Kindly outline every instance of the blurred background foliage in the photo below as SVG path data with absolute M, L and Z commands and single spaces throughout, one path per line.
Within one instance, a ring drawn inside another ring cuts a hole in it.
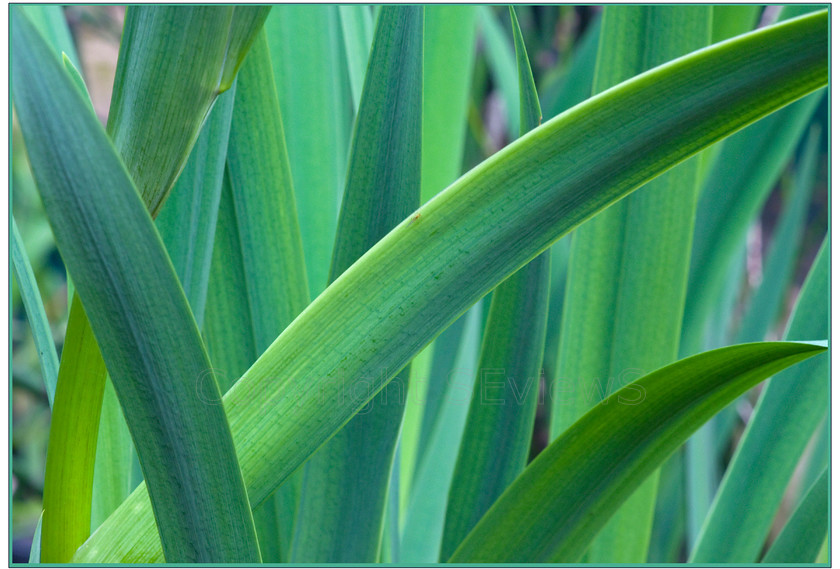
M 724 343 L 733 343 L 746 309 L 763 279 L 770 245 L 793 195 L 795 179 L 809 132 L 820 138 L 815 181 L 808 201 L 793 269 L 786 283 L 782 306 L 766 333 L 764 339 L 781 339 L 786 321 L 803 281 L 826 234 L 828 225 L 828 106 L 824 97 L 794 154 L 770 192 L 743 243 L 744 254 L 734 260 L 731 291 L 735 298 L 731 310 L 725 311 Z M 11 469 L 13 561 L 27 561 L 31 539 L 40 514 L 50 414 L 36 348 L 17 285 L 12 278 L 11 314 L 12 370 L 12 458 Z M 601 6 L 523 6 L 515 7 L 536 78 L 545 121 L 588 96 L 591 88 L 591 63 L 587 74 L 586 58 L 595 61 Z M 505 6 L 479 7 L 462 172 L 466 171 L 513 140 L 518 132 L 518 94 L 511 30 Z M 19 128 L 12 118 L 12 211 L 37 280 L 56 347 L 60 355 L 68 316 L 66 275 L 35 187 Z M 121 6 L 76 6 L 63 7 L 97 115 L 106 122 L 125 9 Z M 716 470 L 721 477 L 760 393 L 761 385 L 740 401 L 718 433 L 720 451 Z M 780 530 L 801 495 L 801 479 L 815 444 L 813 440 L 802 458 L 774 523 L 771 538 Z M 667 523 L 685 524 L 685 519 L 668 519 L 658 509 L 649 561 L 686 561 L 686 543 L 675 543 L 668 552 L 657 547 L 656 532 Z M 554 278 L 547 345 L 556 346 L 559 333 L 564 280 Z M 548 442 L 548 406 L 539 405 L 530 455 L 535 456 Z M 567 237 L 556 244 L 553 251 L 553 274 L 563 276 L 569 246 Z M 544 377 L 552 378 L 556 349 L 547 349 Z M 780 6 L 764 8 L 759 25 L 773 20 Z M 675 481 L 674 488 L 680 488 L 684 481 Z M 668 483 L 665 473 L 660 488 Z

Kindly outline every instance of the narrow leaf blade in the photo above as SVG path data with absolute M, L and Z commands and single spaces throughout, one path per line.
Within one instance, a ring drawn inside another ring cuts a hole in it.
M 458 563 L 578 562 L 590 541 L 631 492 L 698 428 L 724 406 L 751 387 L 776 372 L 826 350 L 822 346 L 804 343 L 757 343 L 738 345 L 702 353 L 662 368 L 628 385 L 595 407 L 551 444 L 500 498 L 460 546 L 449 561 Z

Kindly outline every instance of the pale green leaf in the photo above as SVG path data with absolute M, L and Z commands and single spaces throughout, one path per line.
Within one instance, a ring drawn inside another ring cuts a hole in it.
M 270 44 L 271 55 L 293 180 L 310 293 L 314 299 L 327 285 L 331 251 L 334 240 L 341 193 L 345 180 L 352 111 L 349 83 L 340 31 L 338 5 L 292 5 L 274 6 L 265 24 Z

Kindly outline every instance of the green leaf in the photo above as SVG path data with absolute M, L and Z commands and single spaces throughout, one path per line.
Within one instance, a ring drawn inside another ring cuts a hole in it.
M 127 8 L 108 121 L 108 132 L 153 217 L 157 214 L 187 160 L 191 149 L 218 93 L 228 88 L 231 75 L 241 61 L 267 13 L 268 7 L 194 6 L 135 6 Z
M 772 379 L 764 389 L 722 481 L 690 559 L 694 562 L 751 563 L 757 560 L 785 490 L 803 451 L 825 414 L 828 397 L 828 356 L 821 356 Z M 826 239 L 804 284 L 785 337 L 790 340 L 828 338 L 828 277 L 829 253 Z
M 204 49 L 205 44 L 226 45 L 218 40 L 255 21 L 247 12 L 265 10 L 250 7 L 234 14 L 229 7 L 170 7 L 159 10 L 154 7 L 132 7 L 128 12 L 121 49 L 127 53 L 118 62 L 117 76 L 109 119 L 109 131 L 134 181 L 146 189 L 144 196 L 147 207 L 155 214 L 188 155 L 197 133 L 215 97 L 225 62 L 235 61 L 243 55 Z M 91 519 L 91 496 L 97 440 L 106 376 L 106 369 L 81 303 L 72 299 L 59 380 L 52 420 L 45 481 L 44 548 L 42 556 L 48 562 L 66 562 L 89 534 Z M 80 79 L 65 65 L 77 87 Z M 184 72 L 184 61 L 188 62 L 189 72 Z M 105 417 L 116 417 L 106 411 Z
M 246 277 L 235 207 L 227 174 L 225 174 L 221 193 L 208 286 L 206 314 L 203 331 L 207 347 L 222 392 L 227 391 L 255 360 L 257 353 L 247 293 Z M 236 326 L 230 326 L 230 322 L 243 322 Z
M 624 500 L 673 452 L 700 426 L 724 406 L 775 372 L 826 350 L 823 346 L 805 343 L 766 343 L 733 345 L 690 357 L 660 369 L 626 386 L 592 409 L 544 450 L 491 508 L 456 551 L 449 561 L 455 563 L 541 563 L 578 562 L 592 539 Z
M 660 470 L 659 485 L 649 548 L 647 563 L 666 563 L 671 564 L 680 562 L 680 550 L 684 541 L 686 522 L 684 452 L 676 451 L 663 465 Z
M 423 81 L 422 192 L 421 203 L 426 202 L 454 181 L 462 172 L 470 80 L 473 73 L 477 7 L 468 5 L 430 5 L 425 8 L 425 20 L 423 62 Z
M 241 6 L 234 6 L 229 27 L 221 77 L 218 91 L 223 92 L 232 87 L 236 75 L 258 34 L 262 30 L 263 25 L 271 10 L 271 6 Z
M 81 74 L 72 61 L 65 52 L 62 52 L 62 61 L 65 69 L 71 77 L 77 87 L 84 96 L 84 97 L 92 109 L 93 107 L 88 89 Z
M 513 6 L 509 6 L 516 60 L 519 94 L 520 136 L 539 126 L 542 121 L 542 113 L 532 71 L 525 44 Z
M 463 333 L 451 371 L 444 374 L 443 386 L 445 390 L 440 397 L 440 407 L 429 430 L 429 442 L 425 453 L 419 458 L 404 526 L 401 532 L 399 563 L 417 564 L 437 562 L 439 558 L 448 496 L 469 409 L 469 398 L 474 388 L 481 338 L 482 300 L 467 311 Z
M 561 434 L 593 405 L 633 379 L 676 360 L 686 288 L 698 176 L 699 161 L 694 159 L 683 163 L 580 227 L 572 237 L 567 287 L 551 421 L 551 436 Z M 634 75 L 706 45 L 711 35 L 712 12 L 709 6 L 609 6 L 604 10 L 601 39 L 593 89 L 597 93 Z M 655 473 L 626 503 L 592 543 L 587 561 L 598 563 L 641 563 L 646 562 L 659 476 Z
M 119 506 L 130 493 L 133 488 L 131 477 L 132 456 L 134 452 L 130 434 L 112 382 L 106 379 L 101 406 L 101 414 L 98 427 L 91 499 L 91 508 L 90 526 L 91 534 Z
M 41 562 L 67 562 L 90 534 L 92 498 L 97 441 L 107 371 L 78 295 L 73 295 L 64 345 L 62 351 L 51 421 L 44 483 L 42 541 Z
M 551 118 L 586 99 L 591 95 L 600 35 L 602 17 L 598 14 L 587 28 L 578 42 L 562 75 L 554 80 L 546 79 L 540 86 L 542 106 L 545 116 Z
M 390 230 L 420 205 L 420 142 L 421 134 L 424 10 L 422 6 L 406 7 L 382 6 L 378 19 L 356 123 L 349 161 L 347 182 L 338 225 L 330 274 L 331 283 Z M 307 463 L 291 561 L 298 562 L 343 563 L 371 563 L 376 561 L 380 548 L 387 493 L 395 447 L 404 411 L 408 369 L 403 369 L 398 380 L 368 407 L 353 419 Z
M 796 171 L 796 178 L 793 184 L 792 193 L 785 202 L 784 208 L 767 251 L 762 273 L 762 280 L 749 302 L 742 318 L 738 336 L 739 342 L 763 340 L 768 331 L 772 329 L 784 307 L 785 297 L 792 280 L 797 256 L 806 226 L 806 218 L 817 175 L 817 163 L 821 149 L 821 132 L 819 126 L 812 126 Z
M 747 32 L 753 29 L 758 22 L 763 7 L 758 4 L 749 4 L 739 5 L 732 4 L 728 5 L 715 5 L 713 8 L 713 14 L 712 41 L 716 43 Z
M 266 34 L 261 31 L 238 81 L 227 153 L 228 179 L 235 208 L 256 352 L 255 356 L 265 350 L 277 336 L 309 303 L 301 237 L 295 213 L 295 200 L 286 144 L 284 125 L 272 76 L 272 70 Z
M 761 29 L 739 39 L 702 50 L 659 67 L 592 98 L 530 132 L 478 166 L 418 210 L 422 217 L 403 221 L 338 278 L 293 321 L 226 395 L 225 403 L 252 502 L 257 505 L 368 402 L 368 393 L 352 393 L 356 381 L 369 380 L 373 394 L 439 333 L 480 298 L 577 225 L 689 156 L 778 108 L 827 84 L 827 14 L 823 12 Z M 154 560 L 160 555 L 144 490 L 136 491 L 78 552 L 75 560 Z M 319 388 L 338 379 L 344 380 L 350 396 L 324 407 Z M 621 120 L 631 108 L 642 120 Z
M 26 15 L 53 49 L 56 55 L 63 53 L 67 54 L 74 67 L 79 67 L 80 61 L 75 48 L 75 44 L 64 14 L 64 7 L 60 5 L 26 5 L 21 7 Z
M 91 323 L 124 408 L 150 488 L 164 548 L 171 561 L 209 560 L 252 561 L 260 559 L 248 502 L 223 408 L 197 396 L 197 385 L 218 398 L 218 389 L 212 376 L 206 376 L 210 364 L 182 290 L 145 207 L 117 153 L 73 81 L 24 17 L 13 11 L 13 94 L 38 187 L 62 257 L 74 277 L 77 290 L 92 318 Z M 65 140 L 68 144 L 57 147 L 54 140 Z
M 58 357 L 51 329 L 44 308 L 39 288 L 15 220 L 12 218 L 12 239 L 10 253 L 13 273 L 18 285 L 33 337 L 38 353 L 38 359 L 45 388 L 49 403 L 52 409 L 55 394 L 59 365 Z
M 826 467 L 820 476 L 812 485 L 805 496 L 799 503 L 783 529 L 762 559 L 762 563 L 776 564 L 781 563 L 810 564 L 815 561 L 823 542 L 824 536 L 828 528 L 829 504 L 829 490 L 828 471 Z
M 106 376 L 96 439 L 95 458 L 90 500 L 90 529 L 91 533 L 120 505 L 133 488 L 131 478 L 132 459 L 136 457 L 131 437 L 111 381 Z M 62 58 L 65 68 L 91 108 L 90 96 L 81 74 L 63 51 Z M 72 284 L 68 274 L 68 299 L 73 299 Z M 51 469 L 62 469 L 64 465 L 51 463 L 47 466 Z M 98 347 L 94 343 L 90 348 L 98 353 Z M 90 414 L 95 413 L 95 404 L 90 407 Z M 62 424 L 57 424 L 56 429 L 62 428 Z
M 30 565 L 40 563 L 41 547 L 41 538 L 43 515 L 43 511 L 42 511 L 35 528 L 30 549 L 29 560 Z
M 480 34 L 483 39 L 486 52 L 486 56 L 492 75 L 494 84 L 501 94 L 507 119 L 507 131 L 510 139 L 515 139 L 520 131 L 519 118 L 519 98 L 516 62 L 513 46 L 503 27 L 496 17 L 491 6 L 479 6 L 478 10 L 480 29 Z
M 371 7 L 366 5 L 340 5 L 339 12 L 348 71 L 353 100 L 354 109 L 358 110 L 369 57 L 374 25 Z
M 810 452 L 802 478 L 801 485 L 797 498 L 801 498 L 803 493 L 818 477 L 824 467 L 828 464 L 829 452 L 829 431 L 830 425 L 827 417 L 824 417 L 814 436 L 809 444 Z
M 341 40 L 338 7 L 325 5 L 278 5 L 273 8 L 266 22 L 272 61 L 291 167 L 308 278 L 310 296 L 314 299 L 327 285 L 331 251 L 335 235 L 339 201 L 345 180 L 347 151 L 352 117 L 349 87 Z
M 439 418 L 449 379 L 455 369 L 456 362 L 464 340 L 467 321 L 471 317 L 464 313 L 460 318 L 447 327 L 423 353 L 431 351 L 428 374 L 416 376 L 418 381 L 423 384 L 422 390 L 415 390 L 415 384 L 409 385 L 409 397 L 416 402 L 422 415 L 416 446 L 414 460 L 416 465 L 421 464 L 429 449 L 432 433 Z M 413 481 L 416 474 L 416 468 L 409 473 L 408 480 Z M 408 488 L 413 495 L 413 482 Z
M 156 221 L 156 225 L 181 283 L 199 327 L 203 324 L 211 259 L 225 165 L 234 99 L 236 90 L 235 85 L 221 96 L 210 113 L 186 164 L 173 189 L 171 195 Z
M 425 7 L 423 59 L 423 98 L 421 171 L 421 202 L 425 203 L 457 178 L 462 172 L 470 82 L 473 73 L 476 27 L 476 6 L 460 6 L 430 5 Z M 415 472 L 415 466 L 425 453 L 444 390 L 443 385 L 450 373 L 461 338 L 464 321 L 457 321 L 413 360 L 407 397 L 415 403 L 406 409 L 400 440 L 400 511 L 403 519 L 408 509 Z
M 703 336 L 710 312 L 722 290 L 729 261 L 746 238 L 747 231 L 795 148 L 823 94 L 815 93 L 744 130 L 725 142 L 719 158 L 706 183 L 699 199 L 693 241 L 691 264 L 680 354 L 687 355 L 701 348 Z
M 493 293 L 464 434 L 462 438 L 449 492 L 440 558 L 447 560 L 457 546 L 498 497 L 526 466 L 539 393 L 540 374 L 546 335 L 551 253 L 547 250 L 500 285 Z M 541 112 L 530 64 L 515 12 L 510 6 L 511 18 L 519 79 L 520 123 L 523 134 L 540 125 Z
M 229 343 L 227 350 L 244 350 L 239 357 L 247 364 L 232 371 L 234 378 L 242 374 L 309 302 L 302 243 L 296 213 L 291 171 L 286 147 L 284 126 L 277 95 L 266 33 L 260 32 L 238 79 L 227 157 L 227 177 L 233 214 L 237 252 L 235 258 L 241 258 L 241 264 L 232 264 L 226 259 L 222 261 L 233 272 L 242 271 L 243 288 L 226 291 L 228 295 L 244 297 L 245 313 L 230 314 L 213 341 L 216 345 Z M 297 481 L 284 485 L 269 502 L 254 512 L 264 561 L 276 563 L 286 561 L 290 551 L 295 509 L 298 502 Z M 253 337 L 243 345 L 236 344 L 239 335 L 229 324 L 238 320 L 245 322 Z

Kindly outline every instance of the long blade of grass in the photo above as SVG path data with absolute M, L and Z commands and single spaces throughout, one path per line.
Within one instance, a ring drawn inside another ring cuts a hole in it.
M 448 496 L 442 542 L 440 548 L 440 559 L 448 559 L 457 546 L 493 503 L 526 466 L 539 393 L 539 382 L 546 336 L 550 275 L 550 251 L 546 251 L 500 285 L 493 294 L 471 401 Z M 519 83 L 520 117 L 521 134 L 539 126 L 542 116 L 530 64 L 514 9 L 510 8 Z
M 679 556 L 684 540 L 686 525 L 686 519 L 684 457 L 684 452 L 677 451 L 663 465 L 660 472 L 658 489 L 647 562 L 672 564 L 680 561 Z
M 352 110 L 344 55 L 342 51 L 338 7 L 325 5 L 278 5 L 273 8 L 266 23 L 280 108 L 283 117 L 311 297 L 316 296 L 327 286 L 331 251 L 334 240 L 339 202 L 344 180 Z
M 713 8 L 712 43 L 723 41 L 754 29 L 761 11 L 761 5 L 715 5 Z M 720 143 L 711 147 L 700 156 L 701 179 L 706 180 L 709 170 L 715 163 L 725 143 Z
M 15 220 L 12 218 L 12 237 L 10 254 L 13 273 L 18 285 L 31 330 L 38 353 L 38 359 L 44 384 L 50 407 L 53 406 L 58 375 L 59 363 L 54 340 L 41 298 L 40 291 Z
M 130 493 L 133 488 L 131 477 L 132 458 L 135 453 L 127 425 L 111 380 L 106 379 L 101 408 L 101 414 L 99 422 L 91 499 L 91 521 L 90 526 L 91 534 L 119 506 Z
M 823 542 L 824 536 L 828 528 L 829 504 L 829 489 L 828 472 L 827 466 L 799 503 L 783 529 L 762 559 L 762 563 L 778 564 L 782 563 L 809 564 L 815 561 Z
M 425 9 L 423 58 L 423 99 L 421 171 L 421 203 L 425 203 L 457 178 L 462 172 L 470 82 L 473 73 L 476 26 L 476 6 L 457 6 L 429 5 Z M 400 441 L 400 510 L 404 516 L 408 509 L 416 465 L 422 460 L 439 409 L 445 382 L 451 370 L 461 338 L 464 321 L 457 321 L 413 360 L 408 396 L 413 403 L 406 409 Z
M 196 326 L 174 272 L 145 207 L 117 153 L 75 84 L 28 21 L 13 11 L 14 31 L 13 85 L 16 105 L 40 192 L 62 256 L 74 277 L 79 296 L 83 297 L 104 356 L 111 362 L 111 373 L 141 458 L 145 476 L 151 483 L 153 502 L 164 548 L 171 560 L 259 560 L 259 554 L 248 502 L 223 408 L 218 405 L 209 406 L 196 396 L 196 381 L 210 366 Z M 211 395 L 219 391 L 212 377 L 207 388 Z M 54 140 L 73 141 L 65 147 L 55 147 Z M 180 350 L 167 349 L 177 344 Z
M 320 404 L 319 389 L 332 378 L 373 379 L 372 394 L 391 378 L 375 375 L 385 368 L 394 374 L 467 308 L 573 228 L 648 181 L 707 146 L 827 83 L 827 14 L 823 12 L 766 28 L 670 62 L 594 97 L 539 127 L 472 170 L 418 210 L 419 219 L 407 218 L 346 271 L 291 324 L 226 395 L 225 400 L 252 503 L 259 503 L 369 401 L 361 392 L 326 409 Z M 144 487 L 137 490 L 80 550 L 74 559 L 149 560 L 160 558 Z M 622 121 L 631 108 L 643 119 Z M 265 416 L 268 410 L 287 419 L 279 422 Z M 362 339 L 370 348 L 360 349 Z
M 414 463 L 417 467 L 423 462 L 429 449 L 433 431 L 440 415 L 449 381 L 453 373 L 466 333 L 466 325 L 469 318 L 469 314 L 464 314 L 439 335 L 420 355 L 428 352 L 430 360 L 428 374 L 424 376 L 415 375 L 416 379 L 424 385 L 422 391 L 415 389 L 415 384 L 409 385 L 409 396 L 413 402 L 417 401 L 416 406 L 420 407 L 421 418 L 414 452 Z M 412 484 L 417 472 L 415 468 L 408 472 L 408 479 Z M 407 489 L 413 494 L 413 485 Z
M 820 356 L 807 363 L 773 378 L 764 389 L 714 500 L 690 559 L 694 562 L 756 562 L 766 538 L 772 521 L 802 452 L 824 416 L 828 397 L 828 356 Z M 828 276 L 829 254 L 826 240 L 807 277 L 785 336 L 789 340 L 823 337 L 828 336 Z
M 96 446 L 107 371 L 86 315 L 78 296 L 73 295 L 64 345 L 62 351 L 50 428 L 45 474 L 43 501 L 44 505 L 41 562 L 66 562 L 90 534 Z
M 775 230 L 767 252 L 762 274 L 762 280 L 749 302 L 742 318 L 738 335 L 739 342 L 764 340 L 766 333 L 771 330 L 784 306 L 786 293 L 793 277 L 796 259 L 805 230 L 806 219 L 817 173 L 817 163 L 821 148 L 821 132 L 819 126 L 812 126 L 803 149 L 801 160 L 797 167 L 792 193 L 786 201 L 782 215 Z
M 420 161 L 423 72 L 423 41 L 424 7 L 382 7 L 377 22 L 352 144 L 346 186 L 337 230 L 330 275 L 331 283 L 379 240 L 420 205 Z M 385 505 L 395 448 L 404 410 L 409 369 L 403 369 L 397 382 L 372 403 L 368 411 L 355 417 L 307 463 L 292 558 L 296 562 L 345 563 L 371 563 L 377 560 L 382 536 Z
M 111 466 L 121 466 L 111 461 L 117 456 L 111 455 L 104 459 L 110 448 L 107 444 L 98 452 L 97 442 L 100 431 L 117 433 L 126 426 L 118 423 L 100 425 L 102 414 L 108 419 L 115 418 L 111 400 L 107 409 L 103 409 L 102 401 L 107 379 L 106 369 L 81 303 L 70 290 L 72 286 L 68 272 L 68 294 L 69 316 L 58 374 L 56 392 L 51 421 L 44 484 L 42 526 L 43 547 L 39 555 L 44 562 L 66 562 L 90 533 L 94 522 L 100 523 L 97 512 L 109 507 L 101 505 L 111 501 L 101 490 L 103 479 L 110 483 L 121 478 L 121 472 L 106 470 Z M 92 112 L 92 106 L 81 76 L 69 58 L 62 55 L 63 67 Z M 95 468 L 97 454 L 102 454 L 99 470 Z
M 260 32 L 237 80 L 237 92 L 233 113 L 228 154 L 227 180 L 229 184 L 242 263 L 230 269 L 243 271 L 244 289 L 229 294 L 245 296 L 248 310 L 226 323 L 247 317 L 253 337 L 253 351 L 243 355 L 249 366 L 309 302 L 302 241 L 297 219 L 292 177 L 286 146 L 284 126 L 277 95 L 266 33 Z M 298 502 L 298 484 L 290 481 L 278 490 L 270 501 L 254 512 L 265 561 L 277 563 L 288 560 L 294 520 L 294 512 Z M 225 332 L 221 341 L 236 341 L 235 332 Z M 245 370 L 237 369 L 235 378 Z
M 826 416 L 816 432 L 810 444 L 811 451 L 801 480 L 801 490 L 797 497 L 802 498 L 802 491 L 807 490 L 810 486 L 818 477 L 824 467 L 828 464 L 829 452 L 829 433 L 830 423 Z
M 468 310 L 461 340 L 451 373 L 446 373 L 445 390 L 440 399 L 440 408 L 430 429 L 428 449 L 419 460 L 410 501 L 406 514 L 406 520 L 400 536 L 399 562 L 411 564 L 434 563 L 439 559 L 448 495 L 469 410 L 469 397 L 474 388 L 481 339 L 482 301 Z
M 678 166 L 580 227 L 572 237 L 567 293 L 560 342 L 556 388 L 563 386 L 562 396 L 553 399 L 551 436 L 560 435 L 593 405 L 629 381 L 675 360 L 677 356 L 688 272 L 699 164 L 696 158 Z M 712 12 L 710 6 L 644 7 L 606 7 L 593 89 L 596 93 L 659 64 L 707 45 L 711 34 Z M 591 545 L 588 561 L 599 563 L 645 563 L 653 520 L 658 477 L 655 472 L 616 514 Z
M 426 8 L 423 60 L 423 125 L 422 148 L 422 203 L 426 202 L 457 178 L 461 173 L 464 148 L 469 91 L 475 55 L 474 51 L 477 7 L 468 5 L 458 6 L 433 5 Z
M 247 11 L 263 12 L 264 8 L 249 8 L 235 15 L 226 7 L 169 7 L 152 15 L 153 7 L 130 7 L 120 49 L 130 53 L 118 63 L 119 88 L 115 88 L 108 127 L 133 180 L 142 180 L 147 190 L 144 200 L 153 215 L 158 210 L 181 166 L 187 160 L 194 137 L 184 134 L 198 130 L 215 96 L 224 65 L 243 58 L 245 53 L 228 53 L 221 59 L 215 50 L 202 50 L 204 44 L 227 43 L 216 41 L 246 23 L 255 21 Z M 73 348 L 62 360 L 52 421 L 45 481 L 44 547 L 42 557 L 46 562 L 66 562 L 89 534 L 91 519 L 91 503 L 96 449 L 106 377 L 106 369 L 81 303 L 71 299 L 66 339 Z M 179 120 L 168 120 L 175 116 L 162 111 L 156 104 L 174 101 L 167 109 L 178 113 Z M 196 98 L 184 97 L 184 93 L 196 90 L 204 94 Z M 182 73 L 183 61 L 188 61 L 189 73 Z
M 350 84 L 352 93 L 354 109 L 358 109 L 363 88 L 373 34 L 374 25 L 371 7 L 366 5 L 341 5 L 339 9 L 339 13 Z
M 285 327 L 293 320 L 308 303 L 307 284 L 300 233 L 295 212 L 295 199 L 285 137 L 285 132 L 274 84 L 270 82 L 272 71 L 266 34 L 260 33 L 238 81 L 227 155 L 228 175 L 238 226 L 256 354 L 262 353 Z
M 773 343 L 768 342 L 730 346 L 681 360 L 647 375 L 623 388 L 592 409 L 540 454 L 493 506 L 458 548 L 450 560 L 455 563 L 578 562 L 592 539 L 625 499 L 673 452 L 701 425 L 723 407 L 745 391 L 781 369 L 825 351 L 825 346 L 806 343 Z
M 205 321 L 204 332 L 210 357 L 220 383 L 221 390 L 225 391 L 252 365 L 258 354 L 250 314 L 251 310 L 247 294 L 246 273 L 232 193 L 226 176 L 222 193 L 211 267 L 211 276 L 208 288 L 207 316 Z M 274 563 L 287 561 L 290 549 L 298 492 L 297 477 L 292 477 L 273 497 L 254 509 L 255 524 L 258 534 L 263 562 Z M 239 322 L 238 326 L 231 326 L 230 322 Z
M 547 117 L 553 117 L 591 96 L 602 19 L 599 13 L 579 40 L 563 77 L 561 86 L 553 87 L 551 82 L 546 81 L 541 91 L 541 107 Z M 572 235 L 568 235 L 551 246 L 551 288 L 545 349 L 544 354 L 544 370 L 546 374 L 546 389 L 550 389 L 557 383 L 558 357 L 562 325 L 562 314 L 566 299 L 567 281 Z
M 480 6 L 478 10 L 480 32 L 486 51 L 486 56 L 496 87 L 501 93 L 504 104 L 508 135 L 511 140 L 515 139 L 520 131 L 519 118 L 519 98 L 516 63 L 513 45 L 504 28 L 496 17 L 492 6 Z
M 230 89 L 239 70 L 263 26 L 271 10 L 271 6 L 240 6 L 234 6 L 227 37 L 226 46 L 218 92 L 220 93 Z

